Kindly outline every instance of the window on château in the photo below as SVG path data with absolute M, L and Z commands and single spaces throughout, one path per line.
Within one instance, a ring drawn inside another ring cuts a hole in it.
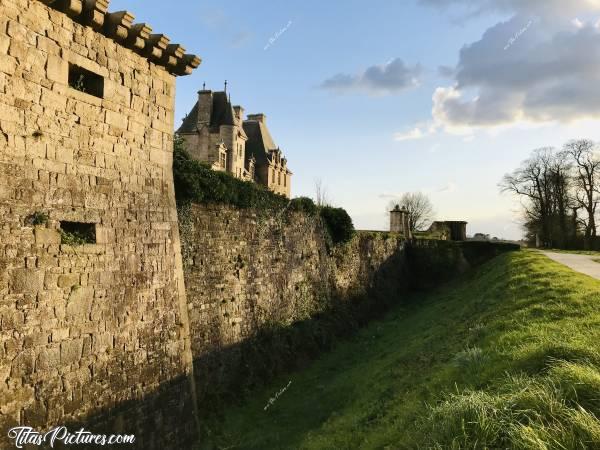
M 74 64 L 69 64 L 69 86 L 74 89 L 102 99 L 104 96 L 104 79 L 102 76 L 81 67 Z

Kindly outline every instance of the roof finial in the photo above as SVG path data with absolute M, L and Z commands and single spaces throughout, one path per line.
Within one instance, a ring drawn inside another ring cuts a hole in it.
M 227 92 L 227 87 L 228 83 L 227 80 L 225 80 L 224 85 L 224 92 Z
M 204 81 L 203 86 L 203 90 L 206 90 L 206 84 Z

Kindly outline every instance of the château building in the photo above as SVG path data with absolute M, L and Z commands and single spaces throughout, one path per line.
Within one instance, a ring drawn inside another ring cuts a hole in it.
M 198 92 L 198 101 L 185 119 L 177 132 L 183 139 L 190 155 L 197 160 L 210 164 L 213 170 L 224 171 L 239 179 L 256 182 L 267 187 L 269 190 L 289 198 L 291 193 L 291 181 L 292 173 L 287 166 L 287 161 L 279 147 L 275 144 L 266 124 L 266 116 L 262 114 L 250 114 L 244 121 L 244 109 L 240 106 L 232 106 L 226 91 L 214 91 L 204 89 Z

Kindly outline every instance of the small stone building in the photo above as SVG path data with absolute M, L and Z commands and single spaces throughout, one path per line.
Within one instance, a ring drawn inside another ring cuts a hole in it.
M 175 76 L 189 74 L 201 61 L 161 34 L 153 34 L 149 25 L 136 23 L 129 12 L 108 12 L 109 0 L 0 0 L 0 448 L 12 448 L 14 443 L 6 441 L 8 428 L 27 425 L 42 432 L 55 425 L 103 423 L 109 431 L 134 434 L 139 448 L 175 448 L 185 434 L 168 422 L 186 417 L 193 421 L 188 379 L 192 366 L 189 338 L 183 332 L 187 317 L 172 170 Z M 187 415 L 176 414 L 186 407 Z M 148 426 L 158 421 L 164 426 Z
M 215 92 L 204 89 L 198 92 L 198 100 L 176 133 L 184 139 L 187 151 L 197 160 L 210 164 L 213 170 L 225 171 L 240 179 L 259 183 L 276 193 L 290 197 L 292 172 L 287 168 L 287 161 L 282 152 L 275 144 L 266 125 L 266 116 L 262 114 L 251 114 L 244 121 L 244 109 L 240 106 L 233 106 L 226 91 Z
M 468 223 L 465 221 L 437 221 L 432 223 L 428 233 L 433 237 L 444 240 L 461 241 L 466 241 L 467 237 L 466 229 Z
M 410 228 L 409 212 L 407 208 L 396 205 L 390 213 L 390 231 L 394 233 L 398 233 L 408 239 L 414 238 L 412 237 L 444 240 L 459 241 L 465 241 L 467 238 L 466 232 L 467 222 L 463 221 L 437 221 L 433 222 L 427 231 L 417 231 L 413 233 Z

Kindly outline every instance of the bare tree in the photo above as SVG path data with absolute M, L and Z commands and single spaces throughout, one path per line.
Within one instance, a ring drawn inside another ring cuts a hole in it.
M 521 166 L 510 174 L 505 175 L 500 185 L 502 191 L 511 192 L 521 197 L 526 219 L 526 227 L 539 236 L 544 246 L 551 246 L 551 229 L 550 220 L 551 173 L 550 166 L 554 148 L 543 148 L 534 151 L 532 157 L 524 161 Z
M 409 225 L 412 232 L 424 230 L 428 228 L 433 220 L 435 214 L 433 206 L 428 196 L 422 192 L 404 193 L 398 202 L 391 202 L 388 206 L 388 210 L 392 209 L 397 205 L 404 207 L 408 210 L 409 220 Z
M 321 207 L 330 205 L 327 188 L 323 183 L 322 179 L 318 178 L 315 181 L 315 197 L 317 206 Z
M 600 158 L 598 154 L 596 145 L 592 141 L 583 139 L 569 142 L 564 146 L 564 153 L 572 160 L 574 165 L 573 172 L 573 180 L 576 205 L 585 211 L 587 217 L 579 218 L 579 222 L 585 228 L 584 243 L 584 248 L 591 249 L 597 235 L 596 214 L 599 199 L 600 189 Z
M 570 174 L 571 168 L 570 157 L 564 152 L 557 153 L 554 148 L 541 148 L 533 152 L 531 157 L 522 163 L 520 167 L 511 173 L 506 175 L 500 184 L 502 191 L 511 192 L 520 197 L 525 216 L 525 225 L 530 241 L 539 238 L 544 247 L 558 246 L 562 248 L 567 247 L 570 241 L 574 240 L 571 231 L 570 213 L 573 209 L 573 203 Z
M 556 239 L 558 247 L 563 248 L 567 248 L 570 241 L 577 239 L 570 236 L 569 211 L 573 210 L 574 204 L 571 179 L 572 164 L 568 154 L 564 152 L 559 152 L 554 155 L 549 164 L 550 180 L 552 187 L 552 197 L 551 214 L 555 217 Z

